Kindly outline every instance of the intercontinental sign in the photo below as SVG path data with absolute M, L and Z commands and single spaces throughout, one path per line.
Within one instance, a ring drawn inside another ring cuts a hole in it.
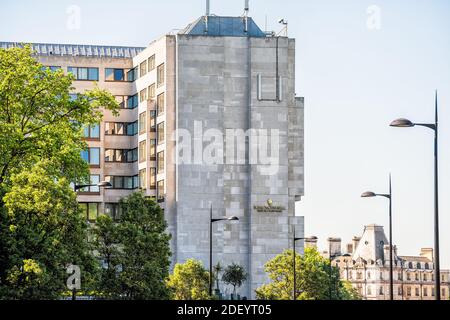
M 274 205 L 272 200 L 270 199 L 269 198 L 266 205 L 260 206 L 255 205 L 254 208 L 257 212 L 266 213 L 280 213 L 287 209 L 284 206 Z

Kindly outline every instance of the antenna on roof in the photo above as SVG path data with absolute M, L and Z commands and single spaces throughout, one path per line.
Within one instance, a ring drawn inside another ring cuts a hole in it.
M 206 0 L 206 14 L 204 15 L 209 16 L 210 14 L 210 0 Z
M 244 32 L 247 33 L 248 31 L 248 22 L 249 6 L 249 0 L 245 0 L 244 15 Z

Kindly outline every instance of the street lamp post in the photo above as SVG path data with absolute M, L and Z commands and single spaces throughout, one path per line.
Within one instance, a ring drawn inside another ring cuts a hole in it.
M 434 242 L 435 260 L 434 258 L 435 276 L 436 300 L 441 300 L 440 281 L 440 265 L 439 242 L 439 219 L 438 196 L 438 95 L 436 90 L 435 97 L 435 123 L 414 123 L 407 119 L 401 118 L 393 121 L 389 126 L 396 127 L 405 128 L 409 127 L 420 126 L 428 128 L 434 131 Z
M 372 197 L 376 197 L 378 196 L 387 198 L 389 201 L 389 242 L 390 270 L 389 268 L 390 274 L 390 300 L 394 300 L 394 296 L 393 275 L 393 265 L 394 261 L 393 257 L 392 226 L 392 194 L 391 175 L 389 175 L 389 193 L 387 194 L 377 194 L 371 191 L 365 192 L 360 196 L 364 198 Z
M 90 184 L 78 185 L 74 184 L 74 188 L 73 186 L 74 192 L 78 192 L 78 191 L 87 187 L 96 186 L 100 188 L 107 188 L 112 187 L 112 183 L 106 181 L 102 181 L 97 184 Z M 76 288 L 73 288 L 72 291 L 72 300 L 76 300 Z
M 308 238 L 297 238 L 296 236 L 295 227 L 294 225 L 293 236 L 293 300 L 296 300 L 296 293 L 297 295 L 296 286 L 296 241 L 305 240 Z M 317 237 L 311 237 L 311 239 L 317 239 Z
M 213 220 L 212 213 L 212 207 L 211 205 L 210 212 L 210 234 L 209 238 L 210 246 L 210 255 L 209 264 L 210 262 L 209 271 L 209 295 L 212 296 L 213 275 L 212 270 L 213 259 L 212 255 L 213 251 L 212 244 L 212 236 L 213 232 L 212 227 L 214 222 L 223 221 L 239 221 L 239 218 L 235 216 L 220 218 L 214 218 Z

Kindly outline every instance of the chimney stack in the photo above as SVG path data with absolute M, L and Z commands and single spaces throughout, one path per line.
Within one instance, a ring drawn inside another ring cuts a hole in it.
M 353 252 L 355 252 L 359 243 L 361 239 L 361 237 L 354 236 L 352 240 L 352 241 Z
M 335 238 L 331 237 L 327 239 L 328 243 L 329 256 L 332 257 L 339 256 L 342 254 L 341 249 L 341 238 Z
M 433 262 L 434 262 L 433 248 L 421 248 L 420 256 L 428 259 Z
M 317 249 L 317 241 L 318 241 L 317 237 L 311 236 L 313 237 L 309 237 L 305 238 L 305 248 L 313 248 Z

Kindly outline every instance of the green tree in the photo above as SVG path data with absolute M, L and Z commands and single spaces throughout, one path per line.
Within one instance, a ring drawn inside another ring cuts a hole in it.
M 80 94 L 74 99 L 70 94 L 74 92 L 72 85 L 73 76 L 64 74 L 62 70 L 54 71 L 44 67 L 37 61 L 29 45 L 22 48 L 0 49 L 0 255 L 0 297 L 25 298 L 35 299 L 56 297 L 65 286 L 65 267 L 70 264 L 91 264 L 93 258 L 89 253 L 86 235 L 87 225 L 85 220 L 81 218 L 74 193 L 69 186 L 70 181 L 87 182 L 89 172 L 88 166 L 80 156 L 80 151 L 87 147 L 82 138 L 82 126 L 101 122 L 102 108 L 110 109 L 116 115 L 118 106 L 113 96 L 106 92 L 97 88 Z M 82 268 L 83 274 L 89 279 L 88 268 Z
M 65 178 L 58 179 L 54 176 L 49 176 L 47 169 L 47 160 L 35 165 L 29 172 L 25 172 L 15 175 L 11 178 L 11 189 L 3 198 L 4 203 L 2 219 L 2 225 L 3 243 L 8 254 L 7 260 L 2 262 L 9 267 L 5 270 L 5 276 L 0 285 L 0 293 L 2 298 L 13 299 L 52 299 L 57 298 L 66 290 L 66 280 L 69 276 L 66 272 L 66 268 L 72 264 L 80 267 L 82 290 L 87 291 L 91 288 L 97 272 L 97 263 L 91 252 L 91 248 L 87 240 L 87 229 L 85 220 L 78 207 L 75 194 Z
M 219 292 L 220 292 L 219 285 L 220 274 L 223 270 L 223 268 L 219 261 L 213 268 L 214 280 L 215 278 L 216 284 L 216 291 Z
M 136 192 L 127 197 L 120 200 L 119 204 L 122 214 L 119 223 L 114 223 L 110 217 L 102 217 L 96 227 L 96 248 L 107 267 L 103 270 L 98 290 L 106 297 L 143 300 L 164 299 L 168 298 L 169 294 L 165 281 L 169 274 L 170 258 L 170 249 L 169 245 L 170 235 L 166 233 L 167 224 L 164 218 L 163 210 L 156 202 L 146 197 L 140 192 Z
M 234 263 L 226 267 L 224 273 L 222 277 L 222 282 L 223 280 L 225 284 L 232 285 L 233 287 L 233 294 L 235 297 L 236 293 L 236 289 L 237 287 L 241 287 L 244 282 L 246 281 L 247 277 L 247 273 L 246 273 L 244 268 L 240 265 Z
M 104 299 L 119 299 L 121 296 L 121 285 L 119 276 L 121 260 L 120 241 L 120 236 L 117 223 L 110 217 L 106 215 L 101 215 L 97 220 L 96 224 L 93 229 L 94 241 L 94 247 L 100 259 L 102 259 L 103 263 L 98 280 L 96 284 L 96 292 L 98 296 Z
M 339 269 L 330 266 L 329 260 L 321 256 L 317 250 L 313 248 L 306 248 L 303 256 L 296 254 L 296 298 L 299 300 L 329 300 L 331 291 L 331 299 L 336 300 L 351 297 L 347 290 L 339 279 Z M 293 299 L 294 286 L 293 275 L 293 250 L 287 250 L 266 263 L 265 270 L 272 282 L 262 286 L 256 290 L 257 299 L 284 300 L 288 300 Z
M 188 259 L 184 264 L 176 264 L 173 272 L 168 279 L 167 285 L 171 292 L 172 299 L 177 300 L 207 300 L 211 299 L 209 295 L 209 272 L 205 269 L 200 261 L 192 259 Z

